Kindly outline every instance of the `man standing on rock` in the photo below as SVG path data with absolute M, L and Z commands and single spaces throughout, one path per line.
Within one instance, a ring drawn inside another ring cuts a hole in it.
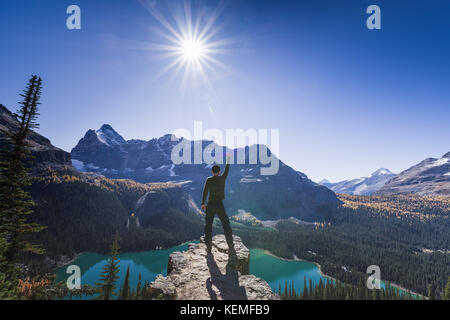
M 223 174 L 219 176 L 220 168 L 218 165 L 213 165 L 212 170 L 213 176 L 207 178 L 203 191 L 202 204 L 201 206 L 202 210 L 206 212 L 205 223 L 205 235 L 204 240 L 207 247 L 207 252 L 210 253 L 212 244 L 212 227 L 215 213 L 221 221 L 228 246 L 230 250 L 228 251 L 234 251 L 234 247 L 232 233 L 229 220 L 222 202 L 225 198 L 225 181 L 229 171 L 230 163 L 230 158 L 227 154 L 227 163 Z M 206 206 L 205 203 L 209 192 L 209 198 Z

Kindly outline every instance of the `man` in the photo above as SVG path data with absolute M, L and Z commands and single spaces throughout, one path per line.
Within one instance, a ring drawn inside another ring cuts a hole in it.
M 225 183 L 229 170 L 230 165 L 229 162 L 229 156 L 227 156 L 227 162 L 224 173 L 220 176 L 220 167 L 217 165 L 213 165 L 212 170 L 213 176 L 207 178 L 203 191 L 202 204 L 201 206 L 202 210 L 206 212 L 205 223 L 205 243 L 207 247 L 207 253 L 211 253 L 212 227 L 215 213 L 221 221 L 226 239 L 229 249 L 230 254 L 234 249 L 232 234 L 229 220 L 222 202 L 225 198 L 224 188 L 225 190 Z M 205 203 L 209 192 L 209 198 L 206 206 Z

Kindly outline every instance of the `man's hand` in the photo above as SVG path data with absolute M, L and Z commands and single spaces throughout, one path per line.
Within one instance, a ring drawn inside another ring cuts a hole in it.
M 226 164 L 230 164 L 230 158 L 231 158 L 229 154 L 227 154 L 226 157 Z
M 207 205 L 203 204 L 201 206 L 202 211 L 205 212 L 206 212 L 206 206 Z

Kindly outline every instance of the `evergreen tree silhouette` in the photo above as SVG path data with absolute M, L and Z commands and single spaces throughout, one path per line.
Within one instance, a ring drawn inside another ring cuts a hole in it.
M 108 262 L 103 268 L 100 278 L 100 282 L 96 284 L 99 288 L 100 295 L 96 298 L 99 300 L 109 300 L 113 298 L 117 295 L 115 291 L 116 289 L 116 282 L 118 278 L 119 266 L 119 261 L 118 257 L 119 249 L 119 236 L 117 232 L 116 233 L 113 242 L 111 246 L 111 252 L 110 250 L 111 257 Z
M 122 300 L 128 300 L 130 297 L 130 287 L 129 282 L 130 270 L 130 266 L 128 265 L 124 282 L 123 286 L 122 286 L 120 298 Z
M 18 129 L 14 131 L 2 131 L 4 137 L 1 142 L 2 147 L 0 153 L 0 288 L 0 294 L 12 298 L 16 297 L 18 281 L 20 276 L 20 271 L 17 266 L 20 253 L 31 252 L 39 254 L 43 253 L 43 249 L 26 241 L 23 236 L 40 231 L 45 228 L 34 223 L 28 223 L 26 218 L 33 212 L 32 208 L 34 204 L 29 193 L 23 189 L 31 184 L 27 163 L 31 158 L 30 145 L 27 140 L 33 129 L 38 128 L 37 119 L 42 87 L 42 79 L 34 74 L 29 80 L 26 88 L 21 95 L 24 99 L 19 103 L 20 107 L 15 115 L 19 123 Z

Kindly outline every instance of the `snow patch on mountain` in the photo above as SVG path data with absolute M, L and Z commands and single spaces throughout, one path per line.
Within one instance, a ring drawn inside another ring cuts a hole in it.
M 428 165 L 426 166 L 428 167 L 432 167 L 441 166 L 449 162 L 449 159 L 447 158 L 442 158 L 440 159 L 439 159 L 435 161 Z
M 104 124 L 100 129 L 96 131 L 96 134 L 99 141 L 107 145 L 107 146 L 120 145 L 126 142 L 123 137 L 118 134 L 110 125 L 106 124 Z
M 172 164 L 169 170 L 169 176 L 173 177 L 177 175 L 175 173 L 174 170 L 175 166 L 176 165 Z
M 72 166 L 76 168 L 78 171 L 83 172 L 85 170 L 85 166 L 83 162 L 75 159 L 70 160 L 72 161 Z

